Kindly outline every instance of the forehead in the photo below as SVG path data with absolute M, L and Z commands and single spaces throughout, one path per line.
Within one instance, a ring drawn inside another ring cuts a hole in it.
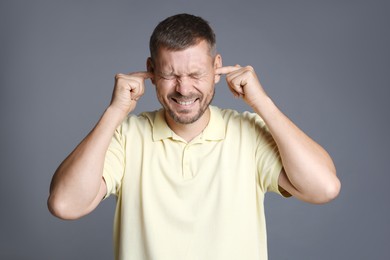
M 212 63 L 212 58 L 210 54 L 209 45 L 204 41 L 202 41 L 197 44 L 186 49 L 177 51 L 167 49 L 163 47 L 159 49 L 158 55 L 155 61 L 156 69 L 165 71 L 184 72 L 203 70 L 207 69 Z

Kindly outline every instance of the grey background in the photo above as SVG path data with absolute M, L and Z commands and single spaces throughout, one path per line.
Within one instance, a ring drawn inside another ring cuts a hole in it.
M 307 133 L 325 147 L 334 159 L 342 185 L 341 195 L 332 203 L 322 206 L 309 205 L 293 199 L 285 200 L 273 194 L 267 195 L 266 203 L 270 259 L 390 259 L 390 216 L 388 188 L 390 179 L 388 169 L 389 89 L 390 1 L 204 1 L 10 1 L 1 0 L 0 5 L 0 79 L 1 91 L 0 114 L 1 118 L 0 143 L 0 259 L 112 259 L 112 226 L 115 204 L 115 198 L 107 199 L 91 214 L 78 221 L 62 221 L 50 216 L 46 206 L 50 179 L 57 166 L 94 125 L 108 104 L 116 73 L 144 70 L 150 33 L 158 22 L 169 15 L 185 12 L 201 15 L 211 23 L 217 34 L 218 48 L 226 65 L 242 64 L 254 66 L 265 89 L 282 110 Z M 234 99 L 223 82 L 217 85 L 215 105 L 243 110 L 248 109 L 242 101 Z M 152 85 L 148 83 L 146 93 L 135 112 L 159 108 Z

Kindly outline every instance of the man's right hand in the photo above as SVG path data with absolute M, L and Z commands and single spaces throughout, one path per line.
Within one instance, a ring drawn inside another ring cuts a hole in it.
M 154 77 L 152 73 L 144 71 L 145 72 L 138 72 L 127 74 L 117 74 L 115 77 L 115 85 L 110 106 L 120 112 L 123 118 L 127 116 L 129 113 L 135 109 L 138 99 L 144 94 L 145 80 Z

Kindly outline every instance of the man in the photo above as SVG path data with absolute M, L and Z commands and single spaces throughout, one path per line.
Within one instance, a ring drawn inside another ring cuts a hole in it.
M 59 167 L 53 177 L 48 203 L 50 211 L 56 216 L 65 219 L 77 219 L 89 213 L 106 197 L 113 193 L 117 198 L 114 233 L 116 259 L 267 259 L 266 233 L 263 202 L 265 192 L 271 191 L 312 203 L 325 203 L 337 197 L 340 186 L 332 160 L 322 147 L 313 141 L 291 122 L 274 104 L 262 87 L 252 67 L 230 66 L 223 67 L 221 55 L 216 52 L 214 32 L 202 18 L 186 14 L 181 14 L 167 18 L 156 27 L 150 39 L 151 57 L 147 59 L 147 71 L 117 75 L 111 102 L 95 127 Z M 214 95 L 214 85 L 220 81 L 221 75 L 226 75 L 227 85 L 234 96 L 243 99 L 256 113 L 239 113 L 233 110 L 221 109 L 210 105 Z M 162 107 L 159 111 L 144 113 L 138 116 L 128 114 L 133 111 L 144 92 L 144 82 L 151 79 Z

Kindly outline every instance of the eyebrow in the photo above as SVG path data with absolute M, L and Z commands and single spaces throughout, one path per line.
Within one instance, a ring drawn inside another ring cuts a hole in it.
M 158 74 L 163 77 L 173 77 L 171 76 L 179 77 L 183 75 L 177 75 L 172 71 L 167 72 L 163 71 L 158 71 Z M 201 76 L 206 74 L 207 72 L 203 70 L 194 70 L 194 71 L 184 75 L 185 76 Z
M 163 76 L 173 76 L 174 75 L 173 71 L 164 71 L 158 70 L 157 73 L 158 75 Z
M 199 71 L 195 71 L 190 73 L 189 75 L 199 75 L 206 74 L 206 71 L 200 70 Z
M 175 74 L 172 72 L 159 72 L 158 74 L 162 75 L 163 76 L 172 76 Z

